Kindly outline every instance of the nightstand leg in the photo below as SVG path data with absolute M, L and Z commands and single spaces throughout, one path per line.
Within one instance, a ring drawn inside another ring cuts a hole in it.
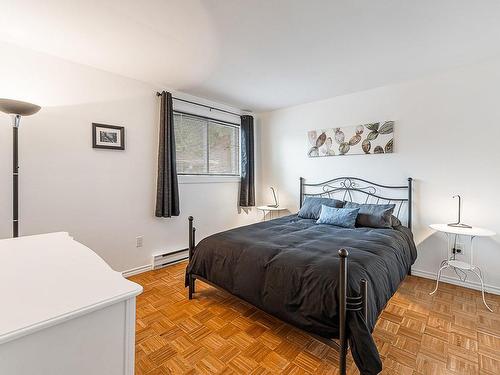
M 443 269 L 449 267 L 448 264 L 444 264 L 446 265 L 441 266 L 438 272 L 436 283 L 435 289 L 430 293 L 428 294 L 432 295 L 437 291 L 441 275 Z
M 472 267 L 473 265 L 474 259 L 473 257 L 474 253 L 474 249 L 473 244 L 474 236 L 470 236 L 470 263 Z
M 484 283 L 482 278 L 480 269 L 478 267 L 474 267 L 476 268 L 469 270 L 472 272 L 479 278 L 481 284 L 481 288 L 482 298 L 484 304 L 487 308 L 489 311 L 493 312 L 493 311 L 488 305 L 486 302 L 485 298 L 484 289 Z M 479 273 L 475 270 L 477 269 L 480 271 Z

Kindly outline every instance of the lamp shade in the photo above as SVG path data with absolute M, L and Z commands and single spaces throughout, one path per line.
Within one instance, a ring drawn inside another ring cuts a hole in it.
M 0 111 L 9 114 L 24 116 L 29 116 L 35 114 L 42 108 L 39 106 L 31 103 L 20 101 L 8 99 L 0 99 Z

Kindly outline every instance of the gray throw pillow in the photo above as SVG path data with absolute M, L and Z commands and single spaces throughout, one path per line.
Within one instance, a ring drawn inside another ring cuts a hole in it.
M 328 198 L 316 197 L 306 196 L 303 203 L 298 215 L 300 218 L 311 219 L 319 219 L 321 211 L 322 205 L 339 208 L 343 207 L 344 202 L 336 199 Z
M 355 225 L 359 209 L 360 208 L 354 208 L 350 209 L 346 208 L 338 208 L 322 205 L 322 207 L 319 219 L 315 222 L 318 224 L 327 224 L 347 228 L 355 228 Z
M 397 227 L 402 225 L 401 221 L 395 216 L 393 214 L 391 217 L 391 223 L 392 227 Z
M 391 217 L 395 208 L 395 204 L 362 204 L 351 202 L 345 202 L 344 208 L 359 208 L 359 210 L 356 222 L 356 226 L 379 228 L 392 228 L 392 221 Z

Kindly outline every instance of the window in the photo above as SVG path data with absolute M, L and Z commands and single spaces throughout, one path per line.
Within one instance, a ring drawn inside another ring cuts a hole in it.
M 199 175 L 227 175 L 232 176 L 239 175 L 240 139 L 240 131 L 239 126 L 227 123 L 193 115 L 174 112 L 174 126 L 176 146 L 177 170 L 178 174 Z

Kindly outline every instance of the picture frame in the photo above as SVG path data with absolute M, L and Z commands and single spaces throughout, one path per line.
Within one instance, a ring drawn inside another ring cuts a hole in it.
M 104 124 L 96 123 L 92 123 L 92 147 L 99 149 L 125 150 L 125 127 Z
M 307 155 L 311 158 L 330 156 L 381 154 L 389 154 L 394 152 L 394 145 L 395 141 L 394 137 L 395 121 L 380 121 L 382 122 L 369 123 L 351 126 L 344 126 L 332 128 L 311 130 L 308 133 L 309 146 Z

